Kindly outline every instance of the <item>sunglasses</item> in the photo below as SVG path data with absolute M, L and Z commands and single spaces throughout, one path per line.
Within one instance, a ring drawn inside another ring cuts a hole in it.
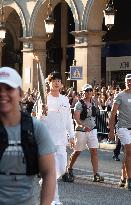
M 88 89 L 86 89 L 85 92 L 92 92 L 94 90 L 90 88 Z

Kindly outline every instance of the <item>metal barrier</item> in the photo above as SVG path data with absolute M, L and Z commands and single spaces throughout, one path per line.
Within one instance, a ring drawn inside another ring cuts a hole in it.
M 74 115 L 73 117 L 74 113 L 74 108 L 70 108 L 73 121 L 74 127 L 75 130 L 76 123 L 74 119 Z
M 96 125 L 98 134 L 98 138 L 102 138 L 100 139 L 104 138 L 108 138 L 109 128 L 108 130 L 109 118 L 109 112 L 108 112 L 104 110 L 99 110 L 97 111 L 96 120 Z

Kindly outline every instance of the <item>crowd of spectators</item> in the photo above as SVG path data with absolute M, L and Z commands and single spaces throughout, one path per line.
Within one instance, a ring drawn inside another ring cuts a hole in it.
M 121 91 L 120 87 L 118 86 L 114 88 L 113 86 L 101 86 L 103 87 L 98 86 L 93 88 L 93 101 L 95 105 L 98 109 L 100 111 L 106 111 L 110 116 L 110 112 L 112 107 L 114 97 L 117 93 Z M 35 89 L 32 90 L 32 92 L 30 88 L 24 93 L 24 95 L 21 101 L 21 110 L 22 110 L 31 114 L 35 116 L 38 114 L 34 113 L 36 114 L 32 113 L 35 111 L 33 109 L 37 103 L 36 103 L 38 100 L 39 92 Z M 73 109 L 77 101 L 81 99 L 83 94 L 82 91 L 78 92 L 77 93 L 73 87 L 67 88 L 63 86 L 61 90 L 61 94 L 68 96 L 71 110 L 71 111 L 73 115 Z M 46 84 L 47 90 L 49 93 L 49 87 L 47 81 Z M 108 126 L 108 121 L 107 123 L 106 121 L 106 125 L 103 124 L 103 126 Z M 108 118 L 107 116 L 107 122 L 108 120 Z M 116 140 L 115 138 L 114 140 Z M 38 108 L 37 109 L 38 111 Z M 75 125 L 75 122 L 74 123 Z M 103 136 L 102 137 L 103 139 Z
M 120 87 L 118 86 L 114 88 L 113 86 L 107 86 L 109 87 L 104 86 L 102 87 L 94 87 L 93 90 L 93 100 L 95 104 L 96 107 L 102 110 L 111 111 L 111 109 L 113 102 L 114 97 L 117 93 L 121 91 Z M 82 92 L 76 92 L 72 87 L 70 88 L 64 92 L 62 90 L 62 92 L 68 96 L 71 107 L 72 108 L 74 107 L 76 102 L 81 98 L 82 98 Z
M 31 91 L 30 87 L 24 94 L 24 95 L 20 103 L 21 109 L 22 111 L 27 112 L 29 113 L 27 114 L 31 114 L 32 112 L 32 110 L 34 106 L 35 102 L 37 98 L 38 92 L 36 89 L 34 89 Z
M 107 86 L 109 87 L 103 86 L 101 87 L 94 87 L 93 90 L 93 100 L 95 104 L 96 107 L 101 110 L 111 111 L 112 106 L 113 102 L 114 96 L 121 91 L 120 87 L 118 86 L 114 88 L 113 86 Z M 21 103 L 21 107 L 23 111 L 26 111 L 31 114 L 33 107 L 37 99 L 38 93 L 39 92 L 35 89 L 32 90 L 32 92 L 30 88 L 24 93 L 24 97 L 22 99 Z M 68 88 L 63 87 L 61 91 L 61 94 L 66 95 L 68 96 L 71 109 L 72 107 L 73 109 L 75 105 L 78 100 L 82 98 L 82 91 L 79 92 L 75 91 L 73 87 L 66 89 Z

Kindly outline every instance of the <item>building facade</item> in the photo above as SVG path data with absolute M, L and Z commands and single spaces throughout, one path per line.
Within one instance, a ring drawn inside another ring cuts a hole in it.
M 74 59 L 76 60 L 76 66 L 82 66 L 82 79 L 75 81 L 75 85 L 79 91 L 83 85 L 88 82 L 94 85 L 100 84 L 103 79 L 107 83 L 111 83 L 112 80 L 111 75 L 112 69 L 109 65 L 111 64 L 113 59 L 106 59 L 106 51 L 108 46 L 103 37 L 109 42 L 110 36 L 104 34 L 108 32 L 103 26 L 103 10 L 105 9 L 107 1 L 105 0 L 52 0 L 52 11 L 55 21 L 54 33 L 49 36 L 46 33 L 44 22 L 47 16 L 47 9 L 49 0 L 3 0 L 3 6 L 4 16 L 6 24 L 6 36 L 5 40 L 0 42 L 0 66 L 11 66 L 18 70 L 23 79 L 23 89 L 25 90 L 29 88 L 37 88 L 38 84 L 38 68 L 41 67 L 45 77 L 51 72 L 55 70 L 61 72 L 63 78 L 63 82 L 67 85 L 67 76 Z M 119 59 L 119 63 L 125 62 L 125 59 Z M 127 70 L 131 70 L 130 64 Z M 106 60 L 108 69 L 106 70 Z M 126 57 L 126 66 L 128 60 Z M 118 71 L 119 69 L 117 67 L 116 71 Z M 71 82 L 74 86 L 74 82 Z

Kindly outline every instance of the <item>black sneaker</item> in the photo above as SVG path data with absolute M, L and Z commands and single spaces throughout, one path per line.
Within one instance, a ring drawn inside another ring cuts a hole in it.
M 68 172 L 65 172 L 62 176 L 62 181 L 67 182 L 68 182 L 68 177 L 69 179 Z
M 73 169 L 69 169 L 68 167 L 68 171 L 70 178 L 74 179 L 75 178 L 73 173 Z
M 103 182 L 104 181 L 104 177 L 102 176 L 99 175 L 101 174 L 96 173 L 96 175 L 94 175 L 93 183 L 94 182 Z
M 126 185 L 126 178 L 122 179 L 121 179 L 119 183 L 119 187 L 125 187 Z
M 127 188 L 130 192 L 131 190 L 131 179 L 130 177 L 127 181 Z
M 120 161 L 120 158 L 119 160 L 118 156 L 113 155 L 112 158 L 116 161 Z
M 68 169 L 68 173 L 67 171 L 63 176 L 62 174 L 62 180 L 65 182 L 74 182 L 74 178 L 75 178 L 73 174 L 73 169 Z

